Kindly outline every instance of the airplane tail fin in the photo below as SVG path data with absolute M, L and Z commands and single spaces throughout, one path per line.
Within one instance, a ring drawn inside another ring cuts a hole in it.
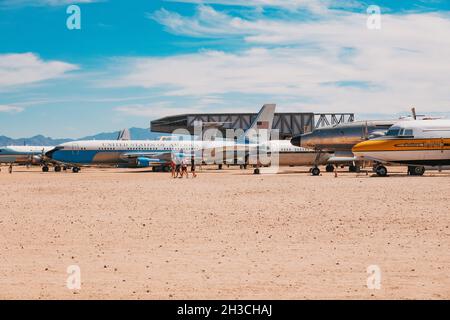
M 123 130 L 119 132 L 117 139 L 118 140 L 131 140 L 131 138 L 130 131 L 127 129 L 123 129 Z
M 246 130 L 245 135 L 246 139 L 250 142 L 259 141 L 262 137 L 262 135 L 267 135 L 267 140 L 270 140 L 270 135 L 273 123 L 274 116 L 276 104 L 264 104 L 263 106 L 249 128 Z

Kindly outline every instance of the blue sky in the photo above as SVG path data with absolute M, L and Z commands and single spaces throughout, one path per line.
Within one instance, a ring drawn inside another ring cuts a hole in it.
M 406 113 L 412 105 L 422 113 L 446 114 L 450 112 L 450 1 L 429 0 L 419 1 L 248 0 L 186 0 L 158 1 L 82 0 L 78 1 L 56 0 L 2 0 L 0 7 L 0 134 L 15 137 L 43 134 L 55 137 L 76 137 L 133 126 L 148 127 L 150 120 L 167 115 L 189 112 L 257 111 L 262 104 L 276 102 L 280 111 L 335 111 L 354 112 L 361 117 L 383 118 Z M 68 30 L 66 26 L 67 8 L 73 2 L 81 8 L 81 30 Z M 378 5 L 381 9 L 381 30 L 369 30 L 366 26 L 368 5 Z

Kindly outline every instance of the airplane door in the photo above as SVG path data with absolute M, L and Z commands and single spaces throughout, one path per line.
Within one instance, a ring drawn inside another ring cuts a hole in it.
M 79 154 L 79 145 L 75 143 L 73 144 L 72 145 L 72 154 L 77 155 Z

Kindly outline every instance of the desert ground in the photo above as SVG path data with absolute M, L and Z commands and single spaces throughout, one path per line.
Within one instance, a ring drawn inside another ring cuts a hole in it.
M 39 168 L 18 168 L 10 175 L 4 166 L 0 178 L 0 299 L 317 299 L 450 299 L 450 172 L 428 172 L 422 177 L 407 177 L 404 168 L 390 168 L 390 177 L 380 178 L 364 173 L 325 173 L 318 177 L 309 176 L 307 168 L 282 168 L 282 174 L 253 175 L 251 170 L 204 168 L 196 179 L 172 179 L 169 173 L 156 173 L 141 169 L 84 169 L 78 174 L 67 172 L 42 173 Z M 72 265 L 80 266 L 82 288 L 73 290 L 66 288 L 67 268 Z M 367 287 L 367 267 L 374 264 L 380 268 L 380 290 Z

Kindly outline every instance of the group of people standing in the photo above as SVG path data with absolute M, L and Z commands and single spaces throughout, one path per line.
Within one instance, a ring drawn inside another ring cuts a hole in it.
M 175 162 L 172 158 L 171 165 L 171 172 L 172 178 L 183 178 L 184 174 L 185 175 L 187 179 L 189 177 L 188 168 L 189 162 L 188 158 L 185 157 L 180 160 L 179 159 Z M 196 170 L 195 158 L 191 157 L 190 161 L 191 169 L 191 173 L 193 178 L 197 177 Z

